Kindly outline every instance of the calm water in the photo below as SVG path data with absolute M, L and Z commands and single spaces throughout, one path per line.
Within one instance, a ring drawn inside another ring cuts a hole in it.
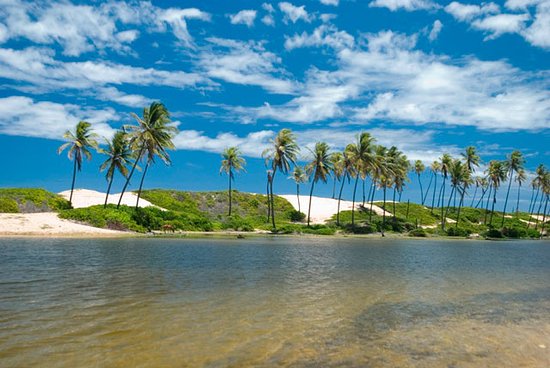
M 329 366 L 360 367 L 480 367 L 550 367 L 550 244 L 541 242 L 469 242 L 400 240 L 318 239 L 174 240 L 123 239 L 106 240 L 0 239 L 0 367 L 161 367 L 237 367 L 256 366 L 325 367 Z

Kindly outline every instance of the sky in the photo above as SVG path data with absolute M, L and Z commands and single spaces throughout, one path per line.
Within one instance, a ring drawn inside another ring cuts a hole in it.
M 63 142 L 63 133 L 81 120 L 89 121 L 98 135 L 107 139 L 122 125 L 134 123 L 131 113 L 141 114 L 142 108 L 157 100 L 165 104 L 180 132 L 174 139 L 177 150 L 170 152 L 173 164 L 167 168 L 159 159 L 146 176 L 144 187 L 186 190 L 224 190 L 228 179 L 219 175 L 220 154 L 226 146 L 239 146 L 247 161 L 246 173 L 236 175 L 235 188 L 249 192 L 265 192 L 265 166 L 261 153 L 281 128 L 292 128 L 301 146 L 301 165 L 310 159 L 308 147 L 325 140 L 333 150 L 341 150 L 362 131 L 370 132 L 380 144 L 399 147 L 411 160 L 423 160 L 427 166 L 446 152 L 458 157 L 469 144 L 477 147 L 485 166 L 491 159 L 504 159 L 513 149 L 521 150 L 527 159 L 526 168 L 532 172 L 540 162 L 550 167 L 550 0 L 510 0 L 497 2 L 409 0 L 311 0 L 271 2 L 237 0 L 183 1 L 40 1 L 0 0 L 0 152 L 3 158 L 0 182 L 1 187 L 42 187 L 57 192 L 70 187 L 72 165 L 65 155 L 55 152 Z M 104 157 L 96 153 L 78 174 L 76 187 L 105 191 L 107 182 L 98 169 Z M 275 193 L 293 193 L 295 185 L 282 174 L 276 178 Z M 420 194 L 417 177 L 412 176 L 403 198 L 418 201 Z M 332 184 L 315 186 L 317 195 L 331 196 Z M 529 191 L 523 191 L 521 206 L 527 206 Z M 117 176 L 113 189 L 120 190 L 124 181 Z M 421 177 L 426 187 L 431 175 L 427 172 Z M 346 186 L 344 197 L 351 197 L 351 186 Z M 130 188 L 135 190 L 140 181 L 133 179 Z

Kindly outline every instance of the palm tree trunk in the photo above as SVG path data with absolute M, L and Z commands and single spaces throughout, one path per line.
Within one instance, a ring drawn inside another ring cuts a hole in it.
M 484 197 L 488 190 L 489 189 L 483 189 L 482 187 L 482 191 L 481 196 L 476 205 L 475 208 L 478 208 L 481 203 L 482 207 L 483 209 L 483 205 L 482 205 Z
M 74 158 L 73 172 L 71 189 L 69 202 L 72 207 L 72 200 L 74 188 L 76 176 L 77 162 L 76 158 Z
M 340 226 L 340 205 L 342 193 L 345 181 L 346 173 L 344 173 L 344 175 L 342 178 L 342 183 L 340 189 L 338 198 L 337 215 L 337 223 L 336 221 L 337 226 Z
M 492 222 L 494 213 L 494 207 L 496 203 L 496 186 L 493 191 L 493 199 L 491 211 L 490 221 L 490 225 L 492 226 Z
M 149 165 L 149 161 L 147 161 L 146 165 L 143 172 L 139 187 L 138 192 L 136 203 L 136 210 L 137 210 L 139 206 L 139 202 L 141 194 L 143 184 L 145 176 L 147 172 Z
M 316 180 L 312 180 L 312 184 L 311 186 L 309 202 L 308 209 L 308 216 L 307 225 L 309 228 L 310 224 L 310 213 L 312 201 L 312 197 L 315 181 Z
M 373 179 L 373 189 L 370 201 L 370 207 L 369 218 L 369 222 L 373 222 L 372 221 L 373 205 L 376 188 L 376 185 Z
M 387 189 L 385 184 L 384 182 L 383 193 L 383 216 L 382 230 L 381 232 L 383 238 L 384 236 L 385 225 L 386 213 L 386 189 Z
M 532 187 L 532 191 L 531 195 L 528 209 L 528 213 L 531 213 L 531 210 L 532 206 L 535 193 L 535 189 L 533 188 Z
M 124 194 L 130 181 L 133 174 L 137 166 L 137 164 L 142 155 L 144 150 L 144 146 L 142 146 L 137 157 L 136 158 L 131 171 L 126 180 L 125 185 L 124 185 L 117 204 L 117 209 L 119 208 Z
M 542 206 L 543 200 L 543 193 L 542 193 L 539 205 L 537 210 L 536 217 L 536 222 L 535 229 L 539 228 L 538 227 L 539 221 L 539 217 Z
M 273 183 L 276 172 L 276 168 L 275 168 L 271 177 L 271 182 L 270 187 L 271 193 L 271 216 L 273 229 L 276 230 L 275 216 L 274 205 L 274 204 Z
M 536 194 L 532 204 L 530 207 L 529 216 L 530 214 L 528 221 L 529 221 L 528 226 L 529 228 L 529 224 L 532 220 L 534 211 L 540 190 L 540 188 L 537 188 Z
M 420 174 L 417 174 L 417 176 L 419 183 L 421 191 L 421 204 L 424 205 L 424 197 L 422 183 L 420 178 Z
M 435 179 L 434 184 L 434 188 L 432 202 L 431 211 L 433 215 L 433 211 L 435 202 L 435 198 L 437 187 L 437 175 L 438 174 L 434 173 Z
M 335 199 L 335 195 L 336 183 L 336 174 L 333 181 L 333 188 L 332 195 L 332 199 Z
M 519 216 L 519 207 L 520 195 L 520 191 L 521 187 L 522 186 L 518 185 L 517 197 L 516 206 L 516 218 L 520 217 Z
M 114 177 L 114 172 L 109 181 L 109 182 L 106 195 L 104 206 L 104 208 L 106 208 L 108 201 L 108 199 L 110 191 Z
M 442 216 L 442 229 L 445 230 L 445 226 L 448 213 L 450 206 L 451 201 L 453 197 L 453 193 L 455 192 L 455 187 L 453 184 L 452 189 L 449 198 L 447 206 L 445 210 L 444 216 Z
M 484 224 L 487 225 L 487 218 L 489 211 L 489 206 L 490 198 L 492 193 L 493 187 L 494 186 L 490 185 L 489 188 L 487 196 L 486 206 L 485 207 L 485 211 Z
M 465 193 L 465 189 L 464 189 L 461 194 L 461 196 L 458 208 L 456 224 L 455 225 L 455 229 L 459 228 L 458 227 L 460 216 L 461 209 L 463 202 Z
M 354 186 L 353 196 L 352 209 L 352 226 L 355 226 L 355 221 L 354 223 L 355 217 L 354 219 L 355 207 L 355 200 L 356 192 L 359 176 L 359 174 L 357 174 Z
M 509 197 L 509 193 L 511 188 L 511 184 L 513 179 L 513 171 L 511 168 L 510 171 L 509 183 L 505 200 L 505 203 L 503 211 L 503 215 L 501 225 L 502 228 L 504 226 L 504 222 L 506 213 L 507 203 Z
M 363 199 L 362 203 L 363 207 L 365 204 L 365 199 L 366 201 L 365 194 L 365 184 L 366 178 L 362 179 L 362 201 Z
M 298 212 L 301 212 L 300 198 L 299 193 L 299 184 L 296 184 L 297 188 L 296 187 L 297 191 L 297 196 L 298 208 Z
M 228 191 L 229 203 L 229 207 L 228 216 L 231 216 L 232 208 L 232 201 L 231 184 L 231 170 L 230 168 L 228 175 L 229 179 L 228 182 Z
M 267 206 L 268 206 L 267 210 L 268 210 L 267 222 L 269 223 L 271 214 L 271 207 L 270 188 L 270 176 L 268 172 L 268 174 L 266 188 L 267 202 Z
M 443 202 L 444 204 L 445 187 L 446 177 L 444 177 L 444 178 L 441 190 L 440 191 L 440 200 L 438 200 L 438 207 L 441 201 L 441 222 L 442 228 L 444 231 L 445 224 L 444 211 L 444 207 Z
M 476 185 L 472 199 L 470 207 L 474 207 L 473 206 L 475 200 L 475 197 L 477 193 L 478 187 L 478 185 Z
M 426 193 L 423 199 L 422 204 L 426 204 L 425 203 L 427 199 L 427 195 L 428 197 L 429 193 L 433 180 L 433 176 L 431 175 L 430 174 L 430 179 L 429 184 L 427 188 Z
M 546 218 L 547 207 L 549 199 L 549 197 L 550 196 L 546 195 L 546 199 L 544 208 L 543 217 L 541 228 L 541 239 L 544 233 Z
M 394 186 L 393 191 L 393 216 L 392 216 L 394 224 L 396 221 L 396 202 L 395 204 L 396 198 L 396 189 Z

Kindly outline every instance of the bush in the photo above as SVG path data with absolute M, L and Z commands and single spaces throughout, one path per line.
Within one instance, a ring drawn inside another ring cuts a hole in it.
M 427 235 L 426 231 L 422 228 L 416 228 L 418 229 L 414 229 L 409 232 L 408 235 L 412 237 L 427 237 Z
M 14 199 L 8 198 L 4 198 L 0 197 L 0 213 L 20 213 L 19 208 L 17 203 Z
M 254 226 L 247 220 L 238 215 L 232 215 L 225 220 L 227 221 L 222 222 L 221 227 L 223 230 L 232 229 L 238 231 L 254 231 Z
M 301 229 L 302 233 L 308 234 L 323 235 L 334 235 L 335 231 L 335 229 L 327 226 L 326 225 L 322 225 L 318 224 L 320 225 L 312 225 L 309 227 L 304 227 Z
M 457 228 L 453 226 L 452 226 L 446 230 L 447 235 L 449 236 L 462 237 L 466 237 L 472 233 L 468 230 L 460 227 Z
M 491 228 L 489 229 L 488 229 L 484 235 L 488 238 L 503 238 L 503 235 L 501 231 L 497 229 Z
M 296 210 L 290 210 L 288 216 L 291 222 L 302 222 L 305 220 L 306 216 L 305 214 Z
M 4 212 L 4 210 L 11 212 L 15 211 L 14 202 L 18 212 L 28 213 L 37 212 L 41 212 L 58 211 L 71 208 L 69 202 L 60 196 L 40 188 L 4 188 L 0 190 L 0 212 Z
M 371 234 L 376 232 L 379 230 L 375 226 L 368 224 L 360 226 L 352 226 L 351 224 L 347 224 L 344 228 L 345 232 L 355 234 Z

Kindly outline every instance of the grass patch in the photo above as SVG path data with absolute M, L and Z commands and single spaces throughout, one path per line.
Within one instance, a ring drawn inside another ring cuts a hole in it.
M 62 197 L 56 194 L 40 188 L 0 188 L 0 212 L 17 213 L 26 213 L 47 212 L 64 210 L 70 208 L 69 202 Z

